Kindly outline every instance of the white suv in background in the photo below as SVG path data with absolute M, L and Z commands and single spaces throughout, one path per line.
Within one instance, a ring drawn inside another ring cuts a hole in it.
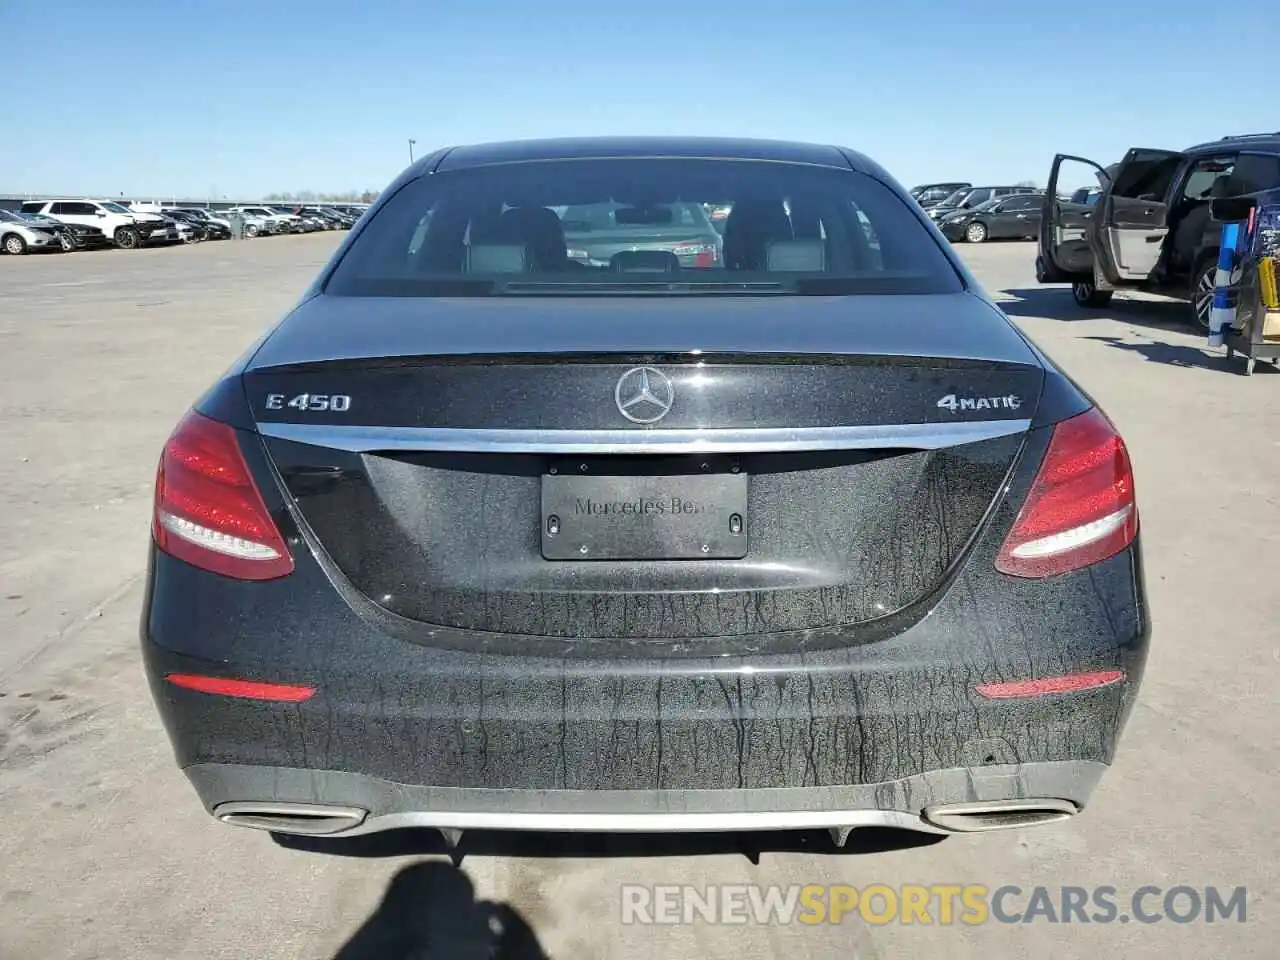
M 60 221 L 98 228 L 118 246 L 127 249 L 134 249 L 146 242 L 177 239 L 175 231 L 171 232 L 168 223 L 161 218 L 135 214 L 118 203 L 85 199 L 60 199 L 24 202 L 22 212 L 49 216 Z

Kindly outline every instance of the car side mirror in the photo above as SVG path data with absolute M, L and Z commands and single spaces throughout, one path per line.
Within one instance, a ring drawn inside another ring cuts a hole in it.
M 100 210 L 95 212 L 95 215 L 100 218 L 104 218 L 107 216 L 106 212 Z
M 1210 201 L 1211 218 L 1218 222 L 1227 223 L 1247 221 L 1256 207 L 1256 200 L 1250 197 L 1229 197 L 1225 198 L 1216 198 Z

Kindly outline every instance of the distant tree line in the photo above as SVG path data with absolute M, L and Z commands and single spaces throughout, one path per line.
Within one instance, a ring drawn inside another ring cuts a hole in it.
M 321 202 L 349 202 L 372 203 L 378 195 L 377 191 L 367 190 L 361 191 L 353 190 L 337 193 L 320 193 L 305 190 L 296 192 L 278 192 L 267 194 L 263 199 L 269 202 L 296 202 L 300 203 Z

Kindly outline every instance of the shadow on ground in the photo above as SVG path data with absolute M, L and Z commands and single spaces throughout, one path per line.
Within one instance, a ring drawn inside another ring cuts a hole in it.
M 455 861 L 431 860 L 415 863 L 397 873 L 377 909 L 331 960 L 465 960 L 472 957 L 500 960 L 550 960 L 529 923 L 509 904 L 476 900 L 473 884 L 458 865 L 467 855 L 523 858 L 637 858 L 744 854 L 757 865 L 763 852 L 800 852 L 831 855 L 861 855 L 931 845 L 945 838 L 903 830 L 867 828 L 852 832 L 843 848 L 836 846 L 827 831 L 726 834 L 566 834 L 472 831 L 463 834 L 457 848 L 450 848 L 436 829 L 404 829 L 342 840 L 273 834 L 276 844 L 291 850 L 349 857 L 380 858 L 450 854 Z
M 452 854 L 456 859 L 472 855 L 512 858 L 636 858 L 744 855 L 756 863 L 764 853 L 801 853 L 837 856 L 879 853 L 931 845 L 943 840 L 943 836 L 886 828 L 863 828 L 852 832 L 844 846 L 838 848 L 826 830 L 709 834 L 677 833 L 648 834 L 636 833 L 556 833 L 501 831 L 467 831 L 456 848 L 450 848 L 437 829 L 401 829 L 345 839 L 272 834 L 275 843 L 288 849 L 347 857 L 374 858 Z
M 1001 295 L 1016 298 L 997 302 L 1007 315 L 1052 319 L 1067 322 L 1105 317 L 1123 324 L 1148 328 L 1148 333 L 1133 329 L 1135 337 L 1155 336 L 1155 332 L 1189 335 L 1193 342 L 1185 343 L 1137 339 L 1121 336 L 1090 336 L 1081 338 L 1139 355 L 1148 361 L 1176 367 L 1195 368 L 1240 375 L 1244 373 L 1244 360 L 1240 356 L 1228 360 L 1222 348 L 1211 348 L 1206 345 L 1203 333 L 1186 323 L 1188 304 L 1176 301 L 1114 299 L 1108 307 L 1095 309 L 1079 307 L 1067 288 L 1041 287 L 1000 291 Z M 1259 362 L 1254 372 L 1280 373 L 1280 368 Z
M 1116 297 L 1106 308 L 1084 308 L 1076 303 L 1068 287 L 1045 286 L 1041 287 L 1000 290 L 999 295 L 1017 299 L 999 301 L 1000 308 L 1009 315 L 1052 319 L 1066 322 L 1109 317 L 1118 321 L 1186 333 L 1196 333 L 1185 319 L 1190 309 L 1187 303 L 1170 300 L 1141 300 Z
M 466 874 L 446 862 L 431 861 L 412 864 L 397 873 L 376 910 L 334 956 L 332 960 L 462 960 L 486 958 L 497 960 L 549 960 L 531 927 L 515 909 L 506 904 L 476 900 L 474 888 Z
M 1211 353 L 1209 348 L 1154 342 L 1146 343 L 1106 336 L 1091 336 L 1084 339 L 1103 343 L 1114 348 L 1137 354 L 1149 361 L 1179 367 L 1198 368 L 1241 375 L 1244 371 L 1244 360 L 1238 357 L 1228 360 L 1224 353 Z M 1275 367 L 1259 363 L 1254 370 L 1275 373 L 1280 373 Z

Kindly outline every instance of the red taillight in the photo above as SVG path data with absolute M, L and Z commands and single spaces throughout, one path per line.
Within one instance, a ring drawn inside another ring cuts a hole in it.
M 1052 694 L 1073 692 L 1109 686 L 1121 682 L 1126 678 L 1124 672 L 1119 670 L 1104 670 L 1031 680 L 978 684 L 974 690 L 986 699 L 1015 699 L 1035 697 Z
M 1078 569 L 1113 556 L 1129 545 L 1138 533 L 1138 519 L 1132 470 L 1125 444 L 1107 418 L 1095 408 L 1058 424 L 1026 501 L 997 558 L 995 567 L 1003 573 L 1026 578 L 1043 578 Z
M 161 550 L 192 565 L 236 579 L 265 580 L 288 575 L 294 568 L 293 560 L 258 491 L 241 452 L 233 428 L 190 411 L 180 423 L 165 446 L 157 474 L 153 524 L 155 542 Z
M 213 677 L 195 674 L 168 673 L 165 679 L 178 687 L 208 694 L 246 699 L 293 703 L 305 702 L 315 695 L 316 688 L 311 686 L 284 684 Z

